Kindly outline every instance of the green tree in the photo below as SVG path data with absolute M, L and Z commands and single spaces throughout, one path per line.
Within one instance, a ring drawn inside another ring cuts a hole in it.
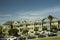
M 38 31 L 38 27 L 36 27 L 35 26 L 34 31 Z
M 55 18 L 50 15 L 48 17 L 48 18 L 50 21 L 50 31 L 51 29 L 51 25 L 52 19 Z
M 38 30 L 39 30 L 38 27 L 35 27 L 34 29 L 36 35 Z
M 11 25 L 13 22 L 14 21 L 7 21 L 2 25 Z
M 23 29 L 22 34 L 27 34 L 28 33 L 28 29 Z
M 42 30 L 43 28 L 43 24 L 45 19 L 43 19 L 42 22 Z
M 52 25 L 51 31 L 52 30 L 57 30 L 57 26 L 56 25 Z
M 18 35 L 18 31 L 20 30 L 17 29 L 11 29 L 7 32 L 9 32 L 9 35 L 16 36 Z
M 26 40 L 27 40 L 28 33 L 28 29 L 27 28 L 22 30 L 22 34 L 26 36 Z
M 2 25 L 8 25 L 12 27 L 10 28 L 13 28 L 13 24 L 12 26 L 13 22 L 14 21 L 7 21 Z
M 43 31 L 48 29 L 47 28 L 45 25 L 42 29 Z
M 2 32 L 2 26 L 0 26 L 0 35 L 4 34 Z

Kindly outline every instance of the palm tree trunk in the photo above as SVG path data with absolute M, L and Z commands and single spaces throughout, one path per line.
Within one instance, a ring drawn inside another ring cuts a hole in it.
M 51 30 L 51 19 L 50 21 L 50 32 Z
M 58 24 L 58 30 L 60 30 L 59 25 L 59 21 Z
M 43 19 L 42 21 L 42 31 L 43 29 Z

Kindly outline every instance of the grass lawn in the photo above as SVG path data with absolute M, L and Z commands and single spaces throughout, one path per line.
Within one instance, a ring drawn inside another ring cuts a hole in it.
M 46 38 L 39 38 L 33 40 L 60 40 L 60 37 L 50 37 Z

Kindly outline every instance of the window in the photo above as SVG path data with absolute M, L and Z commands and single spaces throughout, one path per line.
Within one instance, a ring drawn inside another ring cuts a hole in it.
M 21 28 L 23 25 L 20 25 Z
M 18 39 L 13 39 L 16 40 Z
M 20 31 L 21 33 L 23 29 L 20 29 Z
M 46 22 L 43 22 L 43 24 L 46 24 Z

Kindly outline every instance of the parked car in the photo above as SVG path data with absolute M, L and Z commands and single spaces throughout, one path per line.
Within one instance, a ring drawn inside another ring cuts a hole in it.
M 38 38 L 43 38 L 47 36 L 44 35 L 38 35 Z
M 35 35 L 39 35 L 41 33 L 35 33 Z
M 4 36 L 0 35 L 0 38 L 4 38 Z
M 54 33 L 52 32 L 48 34 L 49 37 L 53 36 L 57 36 L 57 33 Z
M 26 40 L 26 37 L 21 37 L 17 40 Z
M 0 35 L 0 40 L 3 40 L 4 36 Z
M 54 29 L 53 33 L 57 33 L 59 31 L 55 30 Z
M 28 39 L 32 39 L 36 38 L 36 36 L 28 36 Z

